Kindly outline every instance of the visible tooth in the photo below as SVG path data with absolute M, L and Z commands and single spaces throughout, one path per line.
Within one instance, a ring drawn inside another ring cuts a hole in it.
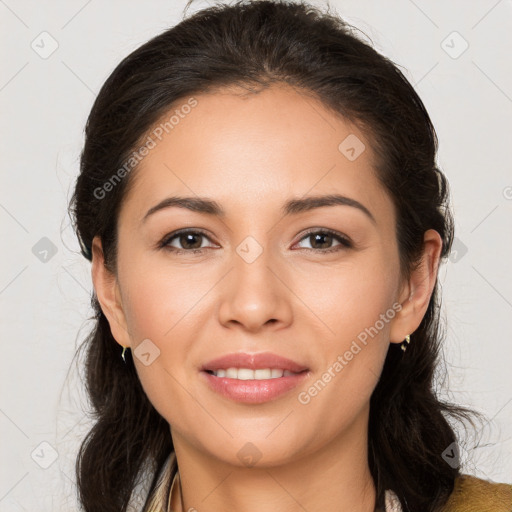
M 226 377 L 229 378 L 234 378 L 234 379 L 238 378 L 238 369 L 236 368 L 228 368 L 226 371 Z
M 269 379 L 273 376 L 271 370 L 269 369 L 256 369 L 254 372 L 254 378 L 257 379 Z
M 232 368 L 213 370 L 214 375 L 221 378 L 225 377 L 228 378 L 242 380 L 261 380 L 279 378 L 286 376 L 294 375 L 294 372 L 286 370 L 270 368 L 253 370 L 248 368 Z
M 255 371 L 251 369 L 243 368 L 239 368 L 238 371 L 238 377 L 236 377 L 240 380 L 253 380 L 255 377 Z

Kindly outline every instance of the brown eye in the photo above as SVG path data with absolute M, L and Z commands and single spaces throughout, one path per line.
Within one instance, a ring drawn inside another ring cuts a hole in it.
M 352 247 L 351 242 L 345 237 L 339 233 L 329 230 L 317 230 L 315 231 L 311 231 L 304 236 L 300 241 L 307 240 L 310 242 L 311 248 L 303 247 L 305 249 L 309 251 L 324 252 L 332 252 Z M 333 246 L 333 242 L 338 242 L 338 244 Z
M 175 232 L 165 238 L 159 245 L 161 247 L 178 253 L 189 252 L 197 253 L 208 247 L 202 245 L 203 241 L 208 238 L 203 232 L 192 230 L 182 230 L 184 231 Z M 172 244 L 178 244 L 178 248 L 177 246 Z
M 202 242 L 201 238 L 204 235 L 198 234 L 180 234 L 177 238 L 184 249 L 194 249 L 201 248 Z

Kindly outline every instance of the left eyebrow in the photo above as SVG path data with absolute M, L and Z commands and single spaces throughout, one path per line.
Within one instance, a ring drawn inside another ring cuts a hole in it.
M 375 225 L 376 223 L 375 218 L 369 210 L 363 204 L 352 198 L 337 194 L 330 194 L 332 195 L 310 196 L 289 200 L 283 207 L 284 216 L 296 214 L 322 207 L 341 205 L 353 207 L 358 209 L 364 213 Z
M 376 225 L 376 219 L 369 210 L 362 204 L 356 200 L 342 195 L 334 194 L 330 195 L 312 196 L 290 199 L 282 206 L 282 212 L 284 216 L 294 215 L 322 207 L 342 205 L 356 208 L 363 212 Z M 160 210 L 172 207 L 184 208 L 195 212 L 224 218 L 226 214 L 222 207 L 215 201 L 211 199 L 202 197 L 185 197 L 173 196 L 164 199 L 147 211 L 142 220 L 143 223 L 151 215 Z

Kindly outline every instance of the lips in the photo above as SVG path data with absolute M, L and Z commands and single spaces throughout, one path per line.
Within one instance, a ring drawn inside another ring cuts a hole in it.
M 266 352 L 257 354 L 239 353 L 233 353 L 212 360 L 204 364 L 201 368 L 200 374 L 202 381 L 206 383 L 210 390 L 232 401 L 249 404 L 260 404 L 274 400 L 286 395 L 310 376 L 309 368 L 304 365 L 273 353 Z M 274 374 L 267 378 L 269 371 Z M 277 376 L 280 371 L 283 376 Z
M 287 370 L 294 373 L 301 373 L 309 368 L 304 365 L 289 359 L 269 352 L 255 354 L 243 353 L 233 353 L 222 356 L 207 362 L 201 368 L 202 371 L 212 372 L 221 369 L 227 370 L 229 368 L 245 368 L 254 370 L 263 369 L 276 369 Z

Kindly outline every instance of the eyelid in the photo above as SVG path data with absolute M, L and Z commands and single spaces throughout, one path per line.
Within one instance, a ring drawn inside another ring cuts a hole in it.
M 352 240 L 346 235 L 342 233 L 332 229 L 319 227 L 313 227 L 315 228 L 310 228 L 301 234 L 301 238 L 297 241 L 300 241 L 309 235 L 316 233 L 326 233 L 342 239 L 348 243 L 353 244 Z

